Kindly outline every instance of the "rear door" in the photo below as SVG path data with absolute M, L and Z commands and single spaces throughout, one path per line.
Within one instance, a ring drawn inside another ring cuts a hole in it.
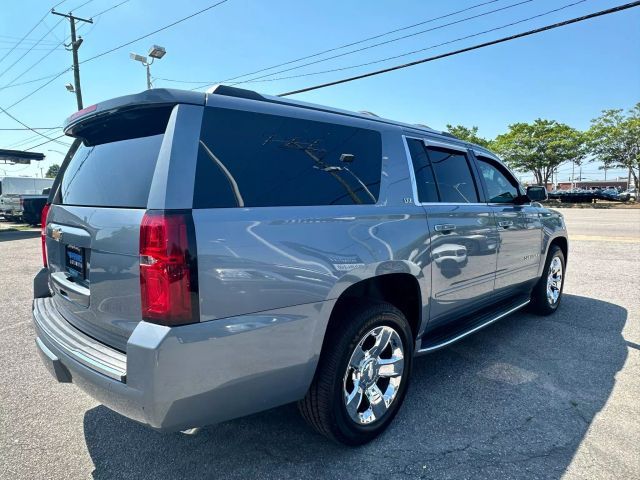
M 539 208 L 528 202 L 522 203 L 523 191 L 516 179 L 501 163 L 489 157 L 476 153 L 476 163 L 484 186 L 487 203 L 495 215 L 500 241 L 497 263 L 495 287 L 497 292 L 524 289 L 537 277 L 542 245 L 542 227 L 540 217 Z
M 479 308 L 487 301 L 493 290 L 496 264 L 497 232 L 492 210 L 488 205 L 480 202 L 479 190 L 466 148 L 427 140 L 406 138 L 414 168 L 418 199 L 427 213 L 431 241 L 432 287 L 429 330 Z
M 48 216 L 46 242 L 50 280 L 55 305 L 64 318 L 77 328 L 100 341 L 125 352 L 127 339 L 141 318 L 139 271 L 139 229 L 147 204 L 158 157 L 172 107 L 128 109 L 122 116 L 114 115 L 107 120 L 97 120 L 95 125 L 89 125 L 79 134 L 83 141 L 72 156 L 64 162 Z

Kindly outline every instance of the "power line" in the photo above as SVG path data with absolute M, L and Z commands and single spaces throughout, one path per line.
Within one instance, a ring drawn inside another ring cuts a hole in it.
M 0 63 L 12 53 L 15 48 L 19 47 L 22 43 L 48 16 L 49 12 L 47 12 L 15 45 L 13 49 L 8 52 L 0 59 Z M 57 7 L 67 0 L 63 0 L 56 4 L 53 8 Z
M 231 85 L 236 85 L 257 80 L 304 67 L 324 62 L 374 48 L 392 43 L 412 37 L 469 21 L 532 2 L 533 0 L 522 0 L 510 5 L 467 17 L 441 25 L 391 39 L 338 54 L 285 69 L 280 70 L 246 80 L 233 83 Z
M 62 127 L 30 127 L 28 128 L 0 128 L 0 131 L 27 131 L 46 130 L 50 130 L 60 128 Z
M 221 0 L 192 14 L 191 14 L 142 36 L 113 48 L 93 56 L 78 63 L 80 64 L 85 63 L 96 59 L 120 49 L 145 38 L 183 22 L 227 2 L 229 0 Z M 0 111 L 6 114 L 25 127 L 29 128 L 29 126 L 20 121 L 8 113 L 7 110 L 17 105 L 48 85 L 71 69 L 73 67 L 69 67 L 59 73 L 48 76 L 49 81 L 45 83 L 15 102 L 11 105 L 5 108 L 0 107 Z M 45 136 L 45 138 L 51 140 L 51 139 Z
M 437 30 L 469 21 L 528 3 L 530 3 L 535 0 L 522 0 L 510 5 L 467 17 L 441 25 L 380 42 L 345 52 L 284 69 L 269 73 L 256 77 L 241 81 L 232 83 L 232 85 L 238 85 L 243 83 L 252 82 L 264 78 L 324 62 L 374 48 L 392 43 L 412 37 Z M 194 90 L 218 83 L 224 83 L 237 78 L 248 75 L 249 74 L 220 81 L 207 83 L 191 89 Z M 421 22 L 422 24 L 450 16 L 461 11 L 445 15 Z M 391 32 L 394 32 L 401 29 L 397 29 Z
M 39 64 L 43 61 L 50 55 L 64 45 L 68 37 L 64 37 L 66 38 L 50 49 L 40 58 L 21 73 L 8 83 L 0 88 L 0 90 L 7 88 L 15 84 L 16 81 L 21 78 Z
M 479 36 L 503 29 L 557 12 L 575 6 L 588 0 L 579 0 L 579 1 L 564 5 L 560 7 L 532 16 L 496 27 L 447 41 L 425 47 L 420 49 L 359 64 L 319 71 L 282 77 L 248 80 L 242 83 L 254 83 L 274 81 L 279 81 L 289 79 L 305 77 L 357 68 L 385 62 L 391 60 L 404 57 L 443 46 Z
M 23 151 L 28 151 L 41 146 L 55 141 L 56 143 L 70 147 L 70 144 L 65 143 L 63 142 L 59 142 L 58 139 L 59 139 L 66 136 L 64 134 L 34 146 L 28 148 Z
M 59 72 L 58 74 L 52 74 L 37 78 L 18 83 L 13 84 L 9 86 L 6 86 L 0 87 L 0 91 L 4 90 L 5 89 L 12 88 L 28 84 L 37 82 L 41 80 L 49 79 L 55 77 L 60 76 Z M 66 69 L 65 72 L 67 71 Z
M 79 62 L 80 65 L 96 59 L 132 44 L 138 41 L 149 37 L 157 33 L 165 30 L 185 21 L 203 13 L 225 3 L 230 0 L 220 0 L 220 1 L 180 19 L 162 27 L 151 32 L 124 43 Z
M 26 145 L 29 144 L 33 143 L 35 141 L 40 141 L 41 137 L 40 136 L 36 134 L 37 135 L 32 135 L 6 146 L 6 148 L 21 148 Z M 56 129 L 52 129 L 48 131 L 48 135 L 52 135 L 54 133 L 50 131 L 53 130 L 58 130 Z
M 599 11 L 594 13 L 549 25 L 506 37 L 438 55 L 395 66 L 359 75 L 317 85 L 283 93 L 278 95 L 282 97 L 319 89 L 374 76 L 393 71 L 398 70 L 467 52 L 532 35 L 571 24 L 606 15 L 619 12 L 634 7 L 640 6 L 640 1 L 636 1 Z
M 49 81 L 41 85 L 33 91 L 24 96 L 10 105 L 4 109 L 0 107 L 1 110 L 6 113 L 6 110 L 12 108 L 35 94 L 69 71 L 73 69 L 71 66 L 51 77 Z
M 177 83 L 200 84 L 206 86 L 217 83 L 222 83 L 235 80 L 247 76 L 252 75 L 276 68 L 319 56 L 328 53 L 350 47 L 383 37 L 391 34 L 410 29 L 428 23 L 446 18 L 474 9 L 490 4 L 495 3 L 502 0 L 491 0 L 473 5 L 469 7 L 436 17 L 430 18 L 420 22 L 398 28 L 345 44 L 284 62 L 240 75 L 216 82 L 206 81 L 190 81 L 161 78 L 157 79 Z
M 48 79 L 59 76 L 59 74 L 53 74 L 19 83 L 13 83 L 37 65 L 67 41 L 70 36 L 66 36 L 64 40 L 60 43 L 58 43 L 54 49 L 50 50 L 34 64 L 9 83 L 1 87 L 0 86 L 0 91 L 5 89 L 36 82 L 42 80 Z M 124 4 L 129 2 L 129 0 L 125 0 L 96 14 L 92 15 L 90 18 L 95 19 L 104 14 Z M 77 30 L 79 32 L 86 24 L 83 23 Z M 89 31 L 84 34 L 86 35 L 93 30 L 93 26 Z
M 125 0 L 121 2 L 98 13 L 91 16 L 91 18 L 96 18 L 124 4 L 129 2 L 129 0 Z
M 10 113 L 4 108 L 0 106 L 0 110 L 5 114 L 21 125 L 29 130 L 30 130 L 42 137 L 48 140 L 52 141 L 56 141 L 56 139 L 53 139 L 32 128 L 14 116 Z M 56 142 L 59 143 L 63 143 L 61 142 Z
M 0 77 L 1 77 L 14 67 L 17 63 L 24 59 L 25 56 L 35 47 L 47 36 L 63 21 L 61 19 L 50 28 L 47 31 L 37 42 L 33 44 L 29 50 L 25 54 L 18 58 L 8 67 L 1 72 L 0 73 Z

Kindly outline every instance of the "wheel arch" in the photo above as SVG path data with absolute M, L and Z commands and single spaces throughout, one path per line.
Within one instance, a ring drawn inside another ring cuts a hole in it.
M 415 340 L 420 329 L 422 318 L 422 295 L 418 279 L 410 273 L 389 273 L 367 278 L 351 285 L 341 293 L 333 307 L 325 333 L 325 338 L 332 329 L 339 328 L 340 322 L 347 310 L 364 301 L 385 302 L 392 305 L 402 312 L 408 322 Z

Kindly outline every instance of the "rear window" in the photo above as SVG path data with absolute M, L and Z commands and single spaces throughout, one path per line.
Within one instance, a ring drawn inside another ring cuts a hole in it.
M 194 200 L 194 208 L 333 205 L 374 204 L 378 198 L 381 174 L 381 135 L 376 131 L 333 124 L 257 113 L 215 108 L 205 108 L 199 149 Z
M 106 207 L 146 208 L 149 193 L 159 151 L 164 135 L 159 134 L 151 136 L 118 141 L 91 146 L 81 144 L 67 166 L 60 184 L 59 203 L 67 205 Z
M 172 107 L 170 104 L 151 107 L 135 108 L 119 111 L 89 120 L 86 125 L 78 126 L 74 133 L 81 141 L 72 157 L 61 169 L 60 187 L 54 203 L 69 205 L 101 207 L 146 208 L 150 189 L 160 149 Z

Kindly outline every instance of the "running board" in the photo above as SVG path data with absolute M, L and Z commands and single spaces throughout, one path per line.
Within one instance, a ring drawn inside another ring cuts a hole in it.
M 496 313 L 495 308 L 492 312 L 483 314 L 479 313 L 472 316 L 473 320 L 469 321 L 456 322 L 450 334 L 437 334 L 432 338 L 432 332 L 427 332 L 426 337 L 422 337 L 422 347 L 415 354 L 423 354 L 432 352 L 450 345 L 480 330 L 505 317 L 528 305 L 531 299 L 521 300 L 510 303 L 507 309 Z

